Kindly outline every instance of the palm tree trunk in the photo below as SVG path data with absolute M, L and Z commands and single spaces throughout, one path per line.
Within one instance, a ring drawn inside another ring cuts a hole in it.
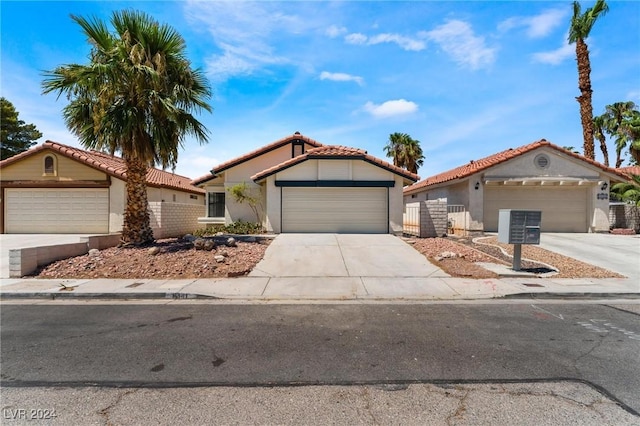
M 124 223 L 122 233 L 122 242 L 125 244 L 139 245 L 153 241 L 153 232 L 150 226 L 150 218 L 149 214 L 146 181 L 147 167 L 145 163 L 141 161 L 124 157 L 127 169 L 127 177 L 126 186 L 127 200 L 124 215 Z
M 604 166 L 609 167 L 608 153 L 608 149 L 606 143 L 606 139 L 605 135 L 601 132 L 599 135 L 600 148 L 604 158 Z
M 592 93 L 590 77 L 590 71 L 591 73 L 589 54 L 587 45 L 583 39 L 579 38 L 576 41 L 576 52 L 579 80 L 579 88 L 581 95 L 576 98 L 580 106 L 580 112 L 583 131 L 583 155 L 587 158 L 594 160 L 595 156 L 593 133 L 593 120 L 592 97 Z

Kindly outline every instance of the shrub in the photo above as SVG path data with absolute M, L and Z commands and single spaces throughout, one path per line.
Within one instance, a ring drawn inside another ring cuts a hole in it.
M 213 225 L 207 225 L 207 227 L 203 229 L 198 229 L 192 233 L 193 235 L 199 237 L 212 236 L 219 232 L 230 234 L 246 235 L 251 234 L 259 234 L 264 232 L 262 225 L 258 223 L 246 222 L 240 220 L 229 225 L 223 225 L 219 224 Z

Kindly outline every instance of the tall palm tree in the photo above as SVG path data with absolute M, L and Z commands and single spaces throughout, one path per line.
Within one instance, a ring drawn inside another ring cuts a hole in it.
M 394 165 L 408 170 L 409 172 L 417 174 L 418 168 L 422 166 L 424 161 L 424 156 L 419 141 L 412 138 L 408 134 L 398 132 L 390 134 L 388 143 L 384 148 L 386 156 L 392 158 Z
M 600 144 L 600 148 L 602 152 L 604 160 L 604 165 L 608 167 L 609 165 L 608 153 L 608 149 L 606 143 L 606 136 L 605 134 L 607 126 L 607 119 L 604 114 L 599 116 L 595 116 L 593 119 L 594 137 L 598 139 Z
M 403 148 L 404 154 L 403 153 L 404 158 L 405 166 L 408 171 L 412 173 L 417 174 L 418 168 L 422 166 L 424 161 L 424 157 L 423 152 L 418 141 L 411 138 L 407 140 Z
M 590 76 L 591 68 L 588 47 L 585 41 L 599 16 L 604 16 L 608 10 L 605 0 L 597 0 L 594 6 L 588 9 L 581 15 L 581 5 L 576 1 L 573 2 L 573 15 L 571 21 L 568 40 L 570 44 L 576 43 L 576 51 L 580 96 L 576 98 L 580 106 L 580 112 L 583 131 L 583 155 L 588 158 L 595 159 L 593 132 L 593 121 L 592 92 Z
M 633 128 L 630 124 L 633 118 L 634 112 L 638 113 L 635 103 L 630 100 L 625 102 L 617 102 L 606 106 L 604 115 L 605 119 L 605 129 L 610 136 L 615 138 L 616 150 L 616 168 L 619 168 L 623 163 L 622 153 L 625 147 L 633 141 Z
M 42 84 L 44 93 L 56 92 L 59 96 L 65 93 L 70 103 L 62 110 L 67 127 L 77 135 L 82 145 L 89 149 L 121 153 L 127 169 L 126 191 L 127 197 L 121 241 L 126 244 L 141 244 L 154 240 L 149 218 L 146 185 L 146 175 L 150 166 L 175 167 L 179 148 L 183 147 L 185 136 L 192 135 L 200 143 L 207 142 L 208 131 L 191 113 L 212 110 L 206 100 L 211 97 L 211 90 L 202 72 L 192 68 L 186 56 L 186 46 L 182 37 L 170 26 L 161 25 L 147 14 L 134 11 L 113 12 L 111 23 L 115 31 L 111 33 L 103 21 L 72 16 L 73 20 L 81 27 L 92 47 L 89 64 L 83 65 L 75 64 L 63 65 L 46 73 Z
M 395 133 L 390 134 L 388 144 L 384 147 L 385 155 L 388 157 L 393 159 L 393 164 L 398 167 L 404 167 L 403 160 L 403 148 L 404 142 L 409 136 L 408 134 L 404 133 L 395 132 Z

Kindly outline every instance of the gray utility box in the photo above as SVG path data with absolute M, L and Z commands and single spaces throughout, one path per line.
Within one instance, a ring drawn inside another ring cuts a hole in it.
M 537 210 L 523 210 L 499 209 L 498 239 L 499 242 L 511 244 L 540 244 L 541 211 Z

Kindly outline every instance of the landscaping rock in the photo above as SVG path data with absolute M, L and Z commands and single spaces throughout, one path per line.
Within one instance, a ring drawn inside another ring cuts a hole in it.
M 213 250 L 216 246 L 215 241 L 211 239 L 210 239 L 205 240 L 205 241 L 203 249 L 209 251 Z
M 221 255 L 216 255 L 215 257 L 214 255 L 214 260 L 215 258 L 216 262 L 221 263 L 225 261 L 225 257 Z
M 193 242 L 198 238 L 191 234 L 185 234 L 182 239 L 189 242 Z
M 197 238 L 197 239 L 193 241 L 194 247 L 197 250 L 204 250 L 205 248 L 205 246 L 206 240 L 202 238 Z
M 229 256 L 229 254 L 227 250 L 221 250 L 217 253 L 222 256 L 227 257 Z
M 236 241 L 233 237 L 229 237 L 226 242 L 226 245 L 229 247 L 236 247 L 237 245 Z
M 100 255 L 100 251 L 97 249 L 90 249 L 88 253 L 89 256 L 92 257 L 96 257 Z
M 149 254 L 154 256 L 160 253 L 160 248 L 156 246 L 149 248 L 148 251 Z

